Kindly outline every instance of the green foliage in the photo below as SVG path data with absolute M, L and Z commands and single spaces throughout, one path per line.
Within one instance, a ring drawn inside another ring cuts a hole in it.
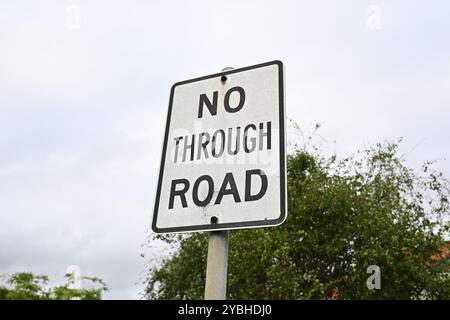
M 102 296 L 102 293 L 108 291 L 108 287 L 105 281 L 101 279 L 96 277 L 92 277 L 84 276 L 82 278 L 83 280 L 91 283 L 92 288 L 82 289 L 77 289 L 71 288 L 75 282 L 75 278 L 73 274 L 66 274 L 65 276 L 67 280 L 65 284 L 61 286 L 55 287 L 52 291 L 52 299 L 57 300 L 69 300 L 73 299 L 86 300 L 101 300 Z
M 108 285 L 101 279 L 93 277 L 82 277 L 82 280 L 91 283 L 92 287 L 83 289 L 75 289 L 70 287 L 75 283 L 75 276 L 72 274 L 65 274 L 66 282 L 64 285 L 52 288 L 48 288 L 48 277 L 44 275 L 35 275 L 29 272 L 20 272 L 5 276 L 4 275 L 6 286 L 0 286 L 0 300 L 74 300 L 100 300 L 104 292 L 108 291 Z
M 230 235 L 228 274 L 228 298 L 233 299 L 398 299 L 450 299 L 450 282 L 448 264 L 443 268 L 435 268 L 435 263 L 431 258 L 445 246 L 449 231 L 448 181 L 439 173 L 432 170 L 429 162 L 417 173 L 406 167 L 403 160 L 398 156 L 398 143 L 384 143 L 342 160 L 335 157 L 325 158 L 314 152 L 299 150 L 288 157 L 288 202 L 289 214 L 286 222 L 281 227 L 232 231 Z M 207 245 L 207 236 L 204 232 L 188 235 L 154 237 L 172 245 L 174 252 L 149 271 L 146 294 L 149 299 L 202 299 L 204 289 Z M 366 285 L 369 265 L 378 265 L 381 270 L 381 290 L 369 290 Z

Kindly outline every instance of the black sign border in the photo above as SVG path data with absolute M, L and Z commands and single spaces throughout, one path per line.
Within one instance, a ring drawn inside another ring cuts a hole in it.
M 166 123 L 165 133 L 156 195 L 154 209 L 152 224 L 152 230 L 156 233 L 171 233 L 226 230 L 269 226 L 276 226 L 281 224 L 287 219 L 286 174 L 285 119 L 284 90 L 284 72 L 283 63 L 279 60 L 275 60 L 269 62 L 231 70 L 178 82 L 173 85 L 170 92 L 170 97 Z M 171 117 L 174 92 L 176 87 L 185 84 L 222 76 L 270 66 L 271 65 L 278 65 L 279 87 L 279 123 L 280 173 L 280 216 L 275 219 L 271 219 L 229 223 L 206 224 L 189 226 L 162 228 L 158 228 L 156 224 L 161 193 L 161 189 L 164 170 Z

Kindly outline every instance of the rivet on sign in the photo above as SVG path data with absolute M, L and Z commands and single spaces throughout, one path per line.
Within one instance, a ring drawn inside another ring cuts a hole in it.
M 224 75 L 222 75 L 221 80 L 223 82 L 225 82 L 227 79 L 228 78 Z
M 210 220 L 211 220 L 211 223 L 217 223 L 218 222 L 218 218 L 216 216 L 212 216 Z

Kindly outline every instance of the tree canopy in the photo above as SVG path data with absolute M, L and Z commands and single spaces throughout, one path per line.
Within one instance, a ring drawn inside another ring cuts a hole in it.
M 227 298 L 234 299 L 450 299 L 450 274 L 447 260 L 433 258 L 448 246 L 449 224 L 449 183 L 441 173 L 434 170 L 431 162 L 427 162 L 417 172 L 407 167 L 398 150 L 399 142 L 385 142 L 341 160 L 335 156 L 327 157 L 320 155 L 317 150 L 298 149 L 289 156 L 287 165 L 288 181 L 288 218 L 280 227 L 231 231 L 230 236 Z M 207 246 L 207 233 L 195 233 L 176 235 L 154 236 L 174 248 L 171 253 L 150 269 L 147 280 L 146 294 L 149 299 L 203 299 L 204 290 Z M 379 266 L 381 273 L 381 288 L 369 290 L 365 283 L 370 275 L 366 269 L 372 265 Z
M 10 275 L 3 275 L 6 285 L 0 286 L 0 300 L 69 300 L 73 299 L 82 300 L 101 300 L 102 294 L 108 291 L 108 286 L 102 279 L 94 277 L 80 277 L 84 282 L 88 282 L 91 286 L 87 288 L 74 288 L 75 278 L 73 274 L 65 274 L 66 282 L 64 285 L 58 286 L 51 288 L 48 287 L 49 278 L 45 275 L 36 275 L 30 272 L 18 272 Z

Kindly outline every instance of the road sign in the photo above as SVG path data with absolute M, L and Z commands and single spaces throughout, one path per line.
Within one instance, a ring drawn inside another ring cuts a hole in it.
M 280 225 L 285 219 L 287 214 L 286 201 L 286 169 L 283 65 L 279 60 L 257 65 L 223 72 L 176 83 L 171 90 L 154 210 L 152 229 L 158 233 L 237 229 Z

